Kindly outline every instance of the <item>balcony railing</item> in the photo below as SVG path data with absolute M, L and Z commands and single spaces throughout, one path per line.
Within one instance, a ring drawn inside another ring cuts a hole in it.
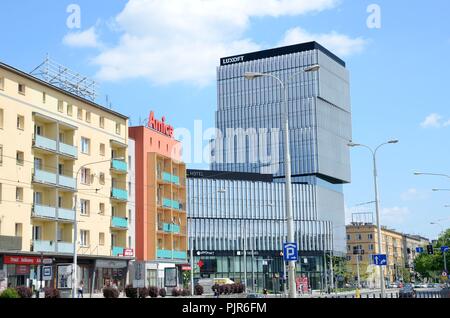
M 35 169 L 33 177 L 33 181 L 41 183 L 49 184 L 53 184 L 56 185 L 56 174 L 51 173 L 43 170 Z
M 74 221 L 75 219 L 75 214 L 74 210 L 65 209 L 61 208 L 59 208 L 58 211 L 58 218 L 60 219 Z
M 117 171 L 122 172 L 127 172 L 127 163 L 125 161 L 119 160 L 112 160 L 111 163 L 111 168 Z
M 59 152 L 65 155 L 71 156 L 72 157 L 77 158 L 78 151 L 77 147 L 66 144 L 60 142 L 59 145 Z
M 179 233 L 180 231 L 180 226 L 176 224 L 164 223 L 163 226 L 163 231 L 171 233 Z
M 162 175 L 162 179 L 163 181 L 179 185 L 180 183 L 180 178 L 178 176 L 170 174 L 171 173 L 163 172 Z
M 33 243 L 33 251 L 36 252 L 55 252 L 56 250 L 56 245 L 54 241 L 48 241 L 38 240 L 34 240 Z
M 124 247 L 120 247 L 114 246 L 112 248 L 112 256 L 120 256 L 118 255 L 122 256 L 123 255 Z
M 172 200 L 164 198 L 163 197 L 162 205 L 165 207 L 175 209 L 181 209 L 182 205 L 177 201 L 176 200 Z
M 38 148 L 47 150 L 54 151 L 56 152 L 57 148 L 57 143 L 56 141 L 39 135 L 35 135 L 34 142 L 34 146 Z
M 111 197 L 114 199 L 125 201 L 129 200 L 128 199 L 128 194 L 126 190 L 115 188 L 113 188 L 111 192 Z
M 58 242 L 57 245 L 58 253 L 61 253 L 72 254 L 74 250 L 74 246 L 73 243 L 67 242 Z
M 56 209 L 55 207 L 45 206 L 35 204 L 33 207 L 33 216 L 35 217 L 52 218 L 56 218 Z
M 187 253 L 183 251 L 170 250 L 166 250 L 158 249 L 157 252 L 157 258 L 172 259 L 186 259 L 187 257 Z
M 76 179 L 70 177 L 62 176 L 64 175 L 59 175 L 59 185 L 68 188 L 75 190 L 76 188 Z
M 128 227 L 128 220 L 126 218 L 116 217 L 112 217 L 112 222 L 111 220 L 112 227 L 120 228 L 125 229 L 129 228 Z

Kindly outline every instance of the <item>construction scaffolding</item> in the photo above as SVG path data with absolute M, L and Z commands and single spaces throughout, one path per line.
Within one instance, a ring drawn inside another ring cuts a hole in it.
M 30 73 L 30 74 L 48 83 L 64 90 L 68 92 L 89 100 L 94 101 L 97 97 L 98 85 L 95 81 L 72 70 L 54 61 L 47 56 L 43 62 Z

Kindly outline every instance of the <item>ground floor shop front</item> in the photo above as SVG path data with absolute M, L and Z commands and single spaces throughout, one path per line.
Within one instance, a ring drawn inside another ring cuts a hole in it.
M 245 275 L 247 278 L 246 285 L 251 290 L 256 292 L 265 289 L 276 293 L 284 291 L 284 283 L 287 282 L 287 268 L 279 251 L 248 251 L 245 258 L 243 251 L 193 251 L 194 259 L 194 277 L 195 281 L 206 278 L 228 278 L 235 282 L 245 282 Z M 316 252 L 301 252 L 296 267 L 296 274 L 297 288 L 302 291 L 314 289 L 323 289 L 329 281 L 329 268 L 325 261 L 326 258 L 324 253 Z M 245 262 L 247 270 L 245 274 Z
M 51 287 L 59 289 L 65 297 L 69 295 L 73 284 L 73 257 L 68 255 L 32 254 L 12 254 L 4 253 L 0 255 L 0 290 L 10 287 L 27 286 L 34 290 L 45 287 Z M 85 294 L 96 293 L 101 292 L 104 286 L 112 285 L 116 285 L 119 289 L 123 289 L 127 282 L 128 266 L 131 258 L 119 257 L 107 257 L 79 256 L 77 262 L 78 266 L 77 277 L 78 282 L 76 288 L 83 284 L 83 290 Z

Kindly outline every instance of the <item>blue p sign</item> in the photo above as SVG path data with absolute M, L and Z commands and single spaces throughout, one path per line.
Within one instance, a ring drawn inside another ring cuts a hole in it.
M 283 250 L 283 254 L 285 262 L 286 261 L 297 261 L 298 259 L 298 248 L 296 243 L 284 243 Z

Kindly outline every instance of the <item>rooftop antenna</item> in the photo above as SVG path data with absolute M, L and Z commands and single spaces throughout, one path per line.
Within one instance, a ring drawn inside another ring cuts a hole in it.
M 46 57 L 42 63 L 30 72 L 30 74 L 52 85 L 83 98 L 88 99 L 94 102 L 98 95 L 98 84 L 93 80 L 74 71 L 63 65 L 59 64 L 50 58 L 47 52 Z

